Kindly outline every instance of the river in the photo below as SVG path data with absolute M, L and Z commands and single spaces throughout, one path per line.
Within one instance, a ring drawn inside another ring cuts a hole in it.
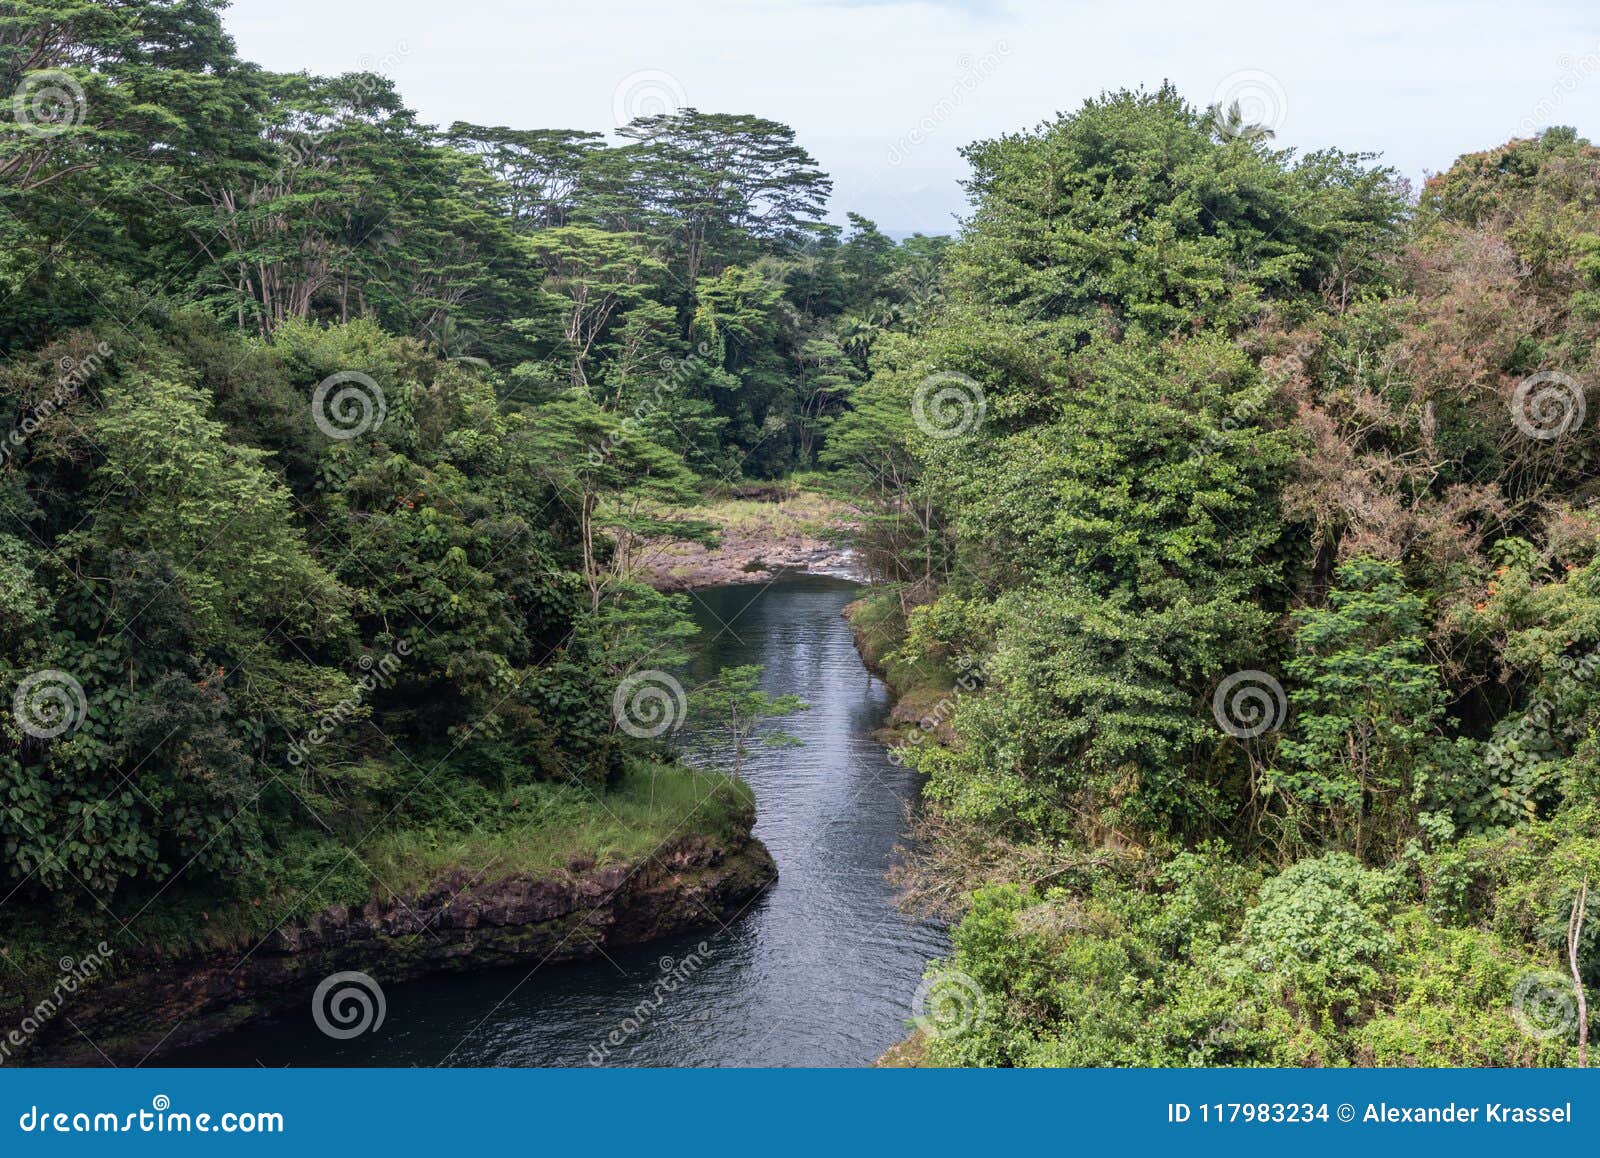
M 307 1007 L 160 1058 L 170 1065 L 446 1065 L 825 1066 L 866 1064 L 903 1037 L 924 964 L 948 949 L 943 930 L 909 922 L 896 911 L 885 875 L 903 828 L 904 807 L 917 793 L 916 775 L 890 763 L 872 735 L 889 707 L 886 688 L 864 669 L 840 612 L 860 589 L 840 579 L 808 576 L 697 591 L 690 595 L 701 630 L 691 677 L 702 680 L 722 665 L 761 663 L 768 692 L 801 694 L 813 707 L 782 724 L 804 747 L 754 751 L 743 772 L 757 797 L 757 833 L 778 861 L 779 883 L 728 927 L 658 942 L 588 962 L 502 969 L 385 986 L 387 1012 L 382 1026 L 355 1039 L 337 1041 L 317 1031 Z

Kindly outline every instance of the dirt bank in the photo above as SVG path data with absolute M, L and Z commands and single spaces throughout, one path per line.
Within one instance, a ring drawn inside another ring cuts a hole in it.
M 63 1017 L 50 1017 L 19 1060 L 24 1064 L 102 1065 L 136 1063 L 266 1016 L 298 1008 L 311 1018 L 310 998 L 318 983 L 335 972 L 360 970 L 382 985 L 431 975 L 517 964 L 532 965 L 593 957 L 606 950 L 652 940 L 730 919 L 776 880 L 776 867 L 765 847 L 754 838 L 716 839 L 695 835 L 642 862 L 595 866 L 576 862 L 560 875 L 472 878 L 462 871 L 449 874 L 415 896 L 349 908 L 340 905 L 279 929 L 257 945 L 171 956 L 135 951 L 116 954 L 110 973 L 73 995 Z

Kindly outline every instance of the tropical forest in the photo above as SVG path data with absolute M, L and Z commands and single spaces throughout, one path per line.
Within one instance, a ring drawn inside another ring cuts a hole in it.
M 1362 147 L 1292 148 L 1233 105 L 1147 75 L 960 149 L 967 212 L 942 233 L 897 233 L 850 209 L 799 134 L 756 109 L 647 109 L 609 133 L 544 124 L 427 123 L 383 70 L 275 72 L 242 58 L 221 0 L 5 0 L 0 35 L 0 1064 L 669 1064 L 798 1062 L 912 1067 L 1583 1066 L 1600 997 L 1600 297 L 1600 149 L 1572 127 L 1497 135 L 1418 182 Z M 334 1032 L 353 1007 L 305 1010 L 336 979 L 359 978 L 371 1033 Z M 749 1026 L 747 1000 L 795 1011 L 795 985 L 816 986 L 819 1024 Z

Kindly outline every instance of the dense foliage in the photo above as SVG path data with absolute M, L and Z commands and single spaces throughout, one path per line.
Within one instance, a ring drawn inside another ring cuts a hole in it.
M 865 378 L 874 342 L 920 308 L 941 244 L 920 238 L 899 246 L 860 217 L 846 231 L 821 220 L 831 184 L 785 126 L 754 116 L 685 111 L 636 120 L 609 143 L 596 133 L 420 123 L 381 74 L 272 74 L 237 58 L 215 0 L 22 1 L 0 12 L 0 418 L 0 687 L 0 879 L 7 921 L 100 919 L 259 906 L 267 928 L 353 875 L 356 896 L 395 887 L 372 866 L 422 848 L 441 865 L 492 833 L 476 872 L 573 826 L 571 799 L 587 801 L 601 829 L 631 806 L 606 795 L 657 789 L 634 765 L 663 757 L 668 736 L 626 729 L 614 695 L 639 672 L 674 669 L 691 628 L 684 607 L 636 582 L 630 548 L 642 535 L 706 532 L 669 512 L 716 486 L 812 463 L 849 386 Z M 718 796 L 701 792 L 701 825 L 717 824 Z M 666 807 L 646 830 L 668 838 L 678 822 Z
M 1600 242 L 1600 151 L 1563 129 L 1464 159 L 1413 197 L 1370 157 L 1328 152 L 1299 157 L 1162 91 L 1113 93 L 1029 132 L 971 146 L 973 216 L 945 263 L 942 307 L 913 333 L 891 339 L 833 435 L 836 454 L 868 430 L 901 448 L 894 480 L 860 474 L 884 515 L 869 531 L 878 568 L 900 584 L 893 612 L 868 615 L 901 685 L 955 686 L 903 756 L 928 774 L 931 806 L 917 856 L 902 875 L 911 897 L 961 913 L 954 958 L 929 978 L 950 1008 L 923 1020 L 929 1061 L 986 1064 L 1563 1064 L 1577 1056 L 1577 984 L 1600 982 L 1593 918 L 1572 908 L 1600 848 L 1593 807 L 1599 715 L 1594 421 L 1583 421 L 1584 394 L 1600 366 L 1596 249 Z
M 641 541 L 708 534 L 691 510 L 703 494 L 807 470 L 862 511 L 856 546 L 882 586 L 856 622 L 909 702 L 938 701 L 903 756 L 927 775 L 928 813 L 902 877 L 909 896 L 957 915 L 953 953 L 928 979 L 958 1016 L 923 1018 L 928 1061 L 979 1064 L 1564 1064 L 1577 1055 L 1575 988 L 1600 982 L 1599 923 L 1573 902 L 1600 866 L 1600 500 L 1590 480 L 1600 445 L 1585 393 L 1600 371 L 1600 150 L 1563 128 L 1462 159 L 1415 194 L 1370 155 L 1282 151 L 1227 111 L 1194 109 L 1170 89 L 1108 94 L 1044 125 L 970 147 L 972 213 L 959 238 L 893 241 L 864 219 L 825 223 L 831 184 L 787 127 L 757 116 L 684 110 L 639 119 L 617 133 L 420 123 L 381 74 L 274 74 L 237 59 L 214 0 L 17 0 L 1 12 L 0 206 L 0 684 L 16 709 L 0 714 L 0 918 L 9 933 L 147 913 L 180 941 L 227 908 L 281 921 L 298 904 L 414 883 L 455 854 L 560 861 L 560 836 L 638 813 L 626 792 L 706 803 L 656 768 L 663 746 L 616 711 L 646 674 L 677 666 L 690 631 L 680 605 L 638 582 Z M 762 720 L 801 708 L 738 668 L 688 697 L 736 768 Z

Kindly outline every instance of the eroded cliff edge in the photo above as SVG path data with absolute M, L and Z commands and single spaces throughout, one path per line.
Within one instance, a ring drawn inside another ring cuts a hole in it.
M 63 1016 L 49 1018 L 20 1060 L 24 1064 L 126 1064 L 144 1061 L 269 1015 L 301 1007 L 310 1018 L 310 998 L 318 983 L 332 973 L 359 969 L 383 985 L 432 975 L 512 965 L 534 966 L 595 957 L 598 953 L 732 920 L 777 879 L 777 868 L 766 848 L 747 832 L 741 837 L 688 836 L 644 860 L 596 866 L 577 859 L 561 874 L 472 877 L 464 871 L 447 874 L 417 895 L 370 901 L 358 908 L 335 906 L 280 928 L 257 943 L 171 956 L 136 949 L 118 953 L 106 975 L 74 994 Z M 49 995 L 21 994 L 23 1012 Z

